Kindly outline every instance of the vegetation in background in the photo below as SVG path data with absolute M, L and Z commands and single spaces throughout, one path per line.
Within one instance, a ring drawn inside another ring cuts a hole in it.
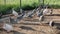
M 49 4 L 50 7 L 55 8 L 55 9 L 60 8 L 60 0 L 46 0 L 43 2 L 46 4 L 44 5 Z
M 20 6 L 20 0 L 6 0 L 6 5 L 4 1 L 5 0 L 0 0 L 0 12 L 4 13 L 2 14 L 6 14 L 6 13 L 11 11 L 12 8 L 16 8 L 15 9 L 18 13 L 20 9 L 19 10 Z M 35 8 L 38 7 L 40 2 L 38 1 L 40 0 L 23 0 L 21 1 L 22 7 L 22 9 L 25 10 L 30 10 Z M 60 3 L 59 5 L 60 1 L 60 0 L 44 0 L 44 4 L 47 5 L 47 4 L 53 8 L 60 8 Z
M 6 2 L 3 1 L 5 0 L 0 0 L 0 12 L 2 12 L 4 14 L 8 13 L 6 12 L 9 11 L 13 8 L 17 11 L 21 10 L 19 9 L 20 7 L 20 0 L 6 0 Z M 39 4 L 38 0 L 22 0 L 21 3 L 21 7 L 24 11 L 25 10 L 33 9 L 39 5 Z

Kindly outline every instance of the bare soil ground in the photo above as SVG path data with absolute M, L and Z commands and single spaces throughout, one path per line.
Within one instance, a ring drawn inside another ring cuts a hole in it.
M 54 26 L 52 27 L 46 24 L 38 25 L 30 25 L 18 24 L 13 24 L 14 28 L 14 31 L 9 32 L 9 33 L 2 29 L 0 29 L 0 34 L 60 34 L 60 30 L 56 28 L 58 27 L 56 26 Z M 60 9 L 54 9 L 53 12 L 53 14 L 60 14 Z M 37 19 L 39 18 L 35 16 L 35 17 L 32 18 L 35 19 L 33 18 Z M 57 18 L 59 17 L 55 17 L 53 18 Z M 26 19 L 26 18 L 25 17 L 25 19 Z M 22 19 L 22 21 L 23 21 L 23 20 Z
M 20 25 L 19 29 L 18 27 L 14 27 L 15 31 L 14 31 L 7 33 L 6 31 L 2 30 L 1 29 L 0 34 L 55 34 L 59 33 L 59 30 L 55 29 L 55 27 L 45 26 L 32 25 Z

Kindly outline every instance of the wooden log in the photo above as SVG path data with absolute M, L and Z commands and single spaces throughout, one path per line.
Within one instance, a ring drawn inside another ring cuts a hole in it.
M 48 15 L 43 15 L 46 16 L 60 16 L 60 14 L 46 14 Z
M 28 21 L 24 21 L 19 24 L 24 24 L 35 25 L 40 25 L 42 23 L 44 24 L 49 23 L 45 21 L 41 22 L 34 22 Z
M 52 21 L 50 21 L 49 24 L 49 26 L 54 26 L 54 22 Z
M 55 21 L 59 21 L 60 20 L 60 16 L 44 16 L 44 21 L 51 21 L 51 20 Z
M 0 19 L 1 22 L 10 23 L 10 17 L 8 17 Z

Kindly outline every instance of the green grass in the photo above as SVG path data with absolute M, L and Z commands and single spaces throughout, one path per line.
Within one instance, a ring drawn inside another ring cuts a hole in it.
M 46 1 L 43 3 L 48 4 L 53 8 L 60 8 L 60 0 L 45 0 Z
M 21 1 L 22 5 L 23 6 L 28 5 L 32 6 L 33 3 L 37 3 L 38 5 L 38 0 L 23 0 Z M 6 0 L 6 5 L 19 5 L 20 4 L 20 0 Z M 5 5 L 4 0 L 0 0 L 0 5 Z
M 38 6 L 39 4 L 39 0 L 22 0 L 22 7 L 24 7 L 28 5 L 29 6 L 34 7 L 34 5 Z M 20 0 L 6 0 L 6 5 L 11 5 L 9 6 L 16 5 L 14 6 L 20 5 Z M 44 3 L 47 4 L 49 3 L 49 5 L 60 5 L 60 0 L 44 0 Z M 5 5 L 4 0 L 0 0 L 0 5 Z
M 20 4 L 20 0 L 6 0 L 6 4 L 5 6 L 4 0 L 0 0 L 0 12 L 3 12 L 4 15 L 7 11 L 11 10 L 11 8 L 15 8 L 17 12 L 18 10 L 19 12 Z M 29 9 L 34 9 L 34 8 L 39 6 L 39 0 L 22 0 L 22 9 L 26 9 L 24 10 Z M 48 4 L 53 8 L 60 8 L 60 0 L 44 0 L 44 4 Z M 40 1 L 40 3 L 41 3 L 41 2 Z
M 20 0 L 6 0 L 6 6 L 4 0 L 0 0 L 0 13 L 1 11 L 4 15 L 8 10 L 11 10 L 11 8 L 15 8 L 17 12 L 18 11 L 20 10 L 17 8 L 20 8 Z M 39 5 L 39 4 L 38 0 L 23 0 L 21 1 L 22 7 L 22 9 L 33 9 Z M 18 9 L 18 10 L 17 11 L 17 9 Z
M 45 4 L 49 3 L 51 5 L 60 5 L 60 0 L 45 0 Z
M 29 6 L 34 7 L 34 5 L 37 6 L 39 5 L 39 0 L 22 0 L 22 7 L 24 7 L 28 5 Z M 14 6 L 20 5 L 20 0 L 6 0 L 6 5 L 11 5 L 9 6 L 16 5 Z M 49 3 L 49 5 L 60 5 L 60 0 L 44 0 L 44 3 L 47 4 Z M 4 5 L 5 6 L 4 0 L 0 0 L 0 5 Z

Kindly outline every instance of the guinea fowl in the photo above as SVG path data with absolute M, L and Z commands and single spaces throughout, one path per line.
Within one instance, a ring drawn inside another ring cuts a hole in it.
M 48 9 L 47 8 L 43 10 L 43 15 L 46 15 L 48 13 Z
M 18 22 L 16 23 L 20 22 L 21 18 L 22 20 L 25 14 L 24 10 L 22 13 L 22 14 L 19 15 L 14 9 L 13 7 L 12 12 L 13 10 L 12 14 L 14 15 L 14 18 L 13 18 L 15 22 Z
M 18 14 L 14 9 L 13 7 L 12 12 L 13 10 L 12 14 L 15 16 L 18 16 Z
M 12 14 L 15 16 L 14 21 L 17 21 L 18 14 L 14 9 L 13 7 L 12 9 Z
M 50 10 L 47 8 L 43 10 L 43 15 L 50 14 L 52 14 L 52 10 Z
M 4 24 L 3 27 L 3 29 L 7 31 L 8 32 L 12 31 L 13 30 L 13 26 L 9 24 Z
M 34 13 L 34 11 L 32 11 L 30 15 L 28 17 L 32 18 L 32 16 Z

